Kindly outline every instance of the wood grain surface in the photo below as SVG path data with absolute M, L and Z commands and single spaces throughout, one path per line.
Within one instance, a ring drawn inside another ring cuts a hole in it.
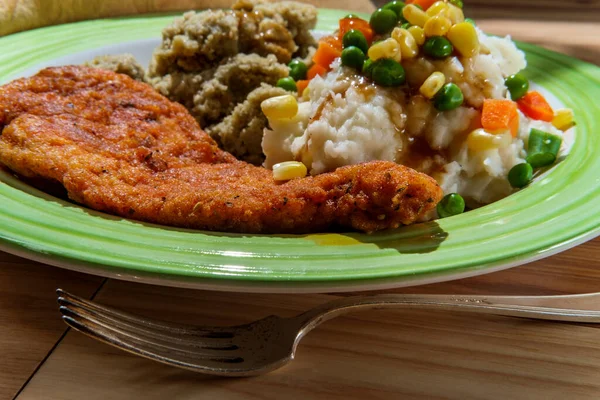
M 96 300 L 142 314 L 174 321 L 208 324 L 239 324 L 270 314 L 291 315 L 331 299 L 334 295 L 284 295 L 230 294 L 159 287 L 111 280 L 102 285 L 103 279 L 53 268 L 0 252 L 0 399 L 87 399 L 346 399 L 600 399 L 600 327 L 448 313 L 386 310 L 362 312 L 330 321 L 309 334 L 300 344 L 296 360 L 284 369 L 265 376 L 243 379 L 225 379 L 199 375 L 162 365 L 122 352 L 66 329 L 58 316 L 54 289 L 59 287 L 90 298 L 97 292 Z M 484 30 L 498 34 L 511 33 L 515 39 L 532 42 L 600 65 L 599 1 L 566 2 L 555 0 L 530 0 L 525 7 L 520 1 L 467 0 L 468 6 Z M 600 291 L 600 242 L 599 238 L 550 258 L 506 271 L 474 278 L 401 290 L 414 293 L 512 294 L 556 294 Z M 320 2 L 322 7 L 367 11 L 374 7 L 365 0 L 331 0 Z
M 104 399 L 280 399 L 284 398 L 337 399 L 419 399 L 593 399 L 600 391 L 600 326 L 567 324 L 452 313 L 386 310 L 361 312 L 327 322 L 302 340 L 295 360 L 283 369 L 264 376 L 241 379 L 227 379 L 204 376 L 180 370 L 137 357 L 95 341 L 75 332 L 70 331 L 17 398 L 23 400 L 51 398 L 99 400 Z M 111 280 L 99 291 L 97 301 L 151 317 L 186 323 L 225 325 L 245 323 L 272 314 L 290 316 L 331 299 L 334 295 L 297 295 L 231 294 L 157 287 Z M 395 292 L 517 294 L 552 294 L 597 291 L 600 287 L 600 238 L 551 258 L 503 272 L 464 280 L 401 290 Z
M 553 21 L 579 21 L 600 22 L 600 0 L 530 0 L 526 1 L 520 0 L 465 0 L 465 11 L 474 18 L 480 19 L 499 18 L 514 20 L 518 19 L 522 20 Z
M 96 291 L 103 279 L 98 277 L 57 270 L 28 260 L 0 252 L 0 399 L 11 398 L 21 388 L 50 350 L 59 340 L 66 330 L 66 326 L 62 322 L 57 309 L 54 291 L 60 285 L 72 286 L 74 290 L 80 291 L 83 296 L 89 297 Z

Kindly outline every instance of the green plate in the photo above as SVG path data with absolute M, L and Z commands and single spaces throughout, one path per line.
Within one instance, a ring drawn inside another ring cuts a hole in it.
M 600 130 L 600 68 L 526 43 L 521 48 L 527 53 L 529 77 L 555 96 L 554 100 L 574 109 L 578 125 L 575 139 L 568 157 L 526 189 L 494 204 L 455 217 L 371 235 L 353 233 L 302 235 L 240 235 L 178 229 L 147 224 L 106 215 L 58 199 L 34 189 L 5 172 L 0 172 L 0 243 L 3 250 L 49 264 L 100 275 L 159 284 L 222 290 L 274 292 L 307 292 L 365 290 L 413 285 L 483 274 L 521 264 L 557 253 L 600 234 Z M 32 74 L 43 66 L 80 62 L 102 52 L 132 52 L 145 63 L 160 38 L 161 29 L 173 19 L 172 15 L 83 22 L 35 30 L 0 38 L 0 81 L 5 82 L 15 77 Z M 332 31 L 345 11 L 321 10 L 318 30 Z

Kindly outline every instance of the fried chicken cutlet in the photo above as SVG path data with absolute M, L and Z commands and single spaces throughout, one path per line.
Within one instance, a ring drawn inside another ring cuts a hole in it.
M 379 161 L 340 168 L 331 173 L 279 183 L 273 180 L 271 171 L 238 160 L 218 147 L 182 105 L 170 101 L 145 84 L 113 72 L 81 66 L 47 68 L 35 76 L 14 81 L 0 88 L 0 162 L 24 177 L 45 179 L 57 182 L 64 186 L 72 200 L 97 210 L 133 219 L 166 225 L 219 231 L 257 233 L 300 233 L 322 231 L 338 226 L 370 232 L 410 224 L 435 207 L 442 196 L 442 190 L 432 178 L 395 163 Z

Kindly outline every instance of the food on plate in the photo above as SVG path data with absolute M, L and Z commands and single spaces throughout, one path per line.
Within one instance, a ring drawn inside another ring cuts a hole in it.
M 96 68 L 109 70 L 127 75 L 134 79 L 141 81 L 145 80 L 145 71 L 144 67 L 140 65 L 132 54 L 123 54 L 121 55 L 107 55 L 99 56 L 84 64 L 85 65 Z
M 274 89 L 280 79 L 288 77 L 288 64 L 293 57 L 310 58 L 316 42 L 311 33 L 317 21 L 317 11 L 314 6 L 290 1 L 276 2 L 260 0 L 239 0 L 234 3 L 231 10 L 209 10 L 201 12 L 187 12 L 164 29 L 161 45 L 155 50 L 147 73 L 141 77 L 137 72 L 144 68 L 130 56 L 109 56 L 99 57 L 88 65 L 128 74 L 135 79 L 146 81 L 165 96 L 184 105 L 202 126 L 221 147 L 240 159 L 259 165 L 264 161 L 261 143 L 263 131 L 268 122 L 260 110 L 260 100 L 282 94 L 284 89 Z
M 405 3 L 396 0 L 373 12 L 368 20 L 351 14 L 340 19 L 337 31 L 328 33 L 320 39 L 306 77 L 295 78 L 297 103 L 293 114 L 266 113 L 269 123 L 262 140 L 266 168 L 288 161 L 301 161 L 314 176 L 345 166 L 373 160 L 388 160 L 408 166 L 435 178 L 449 199 L 461 198 L 469 209 L 497 201 L 528 185 L 535 169 L 552 165 L 561 151 L 563 133 L 574 125 L 573 112 L 567 109 L 553 110 L 544 95 L 532 87 L 522 71 L 526 68 L 525 56 L 508 37 L 487 36 L 472 20 L 465 19 L 460 1 L 414 1 Z M 454 215 L 459 212 L 449 213 L 442 207 L 437 209 L 440 217 Z
M 230 9 L 186 13 L 164 29 L 160 46 L 155 50 L 147 71 L 130 55 L 106 55 L 87 62 L 87 66 L 46 69 L 33 78 L 19 80 L 0 88 L 0 161 L 24 177 L 51 180 L 64 185 L 72 199 L 93 208 L 134 219 L 184 227 L 252 233 L 294 233 L 320 231 L 339 226 L 370 232 L 453 215 L 503 198 L 528 185 L 538 170 L 553 165 L 564 152 L 563 134 L 575 125 L 572 109 L 554 110 L 543 93 L 527 79 L 525 56 L 508 37 L 489 37 L 464 15 L 461 1 L 391 1 L 366 19 L 350 14 L 340 19 L 338 29 L 315 40 L 311 34 L 318 14 L 313 6 L 289 1 L 237 0 Z
M 217 146 L 182 105 L 170 101 L 146 84 L 114 72 L 82 66 L 64 66 L 45 69 L 31 78 L 22 78 L 0 87 L 0 161 L 21 176 L 52 181 L 64 186 L 70 198 L 94 209 L 129 218 L 168 225 L 223 231 L 261 233 L 294 233 L 323 231 L 337 226 L 370 232 L 412 223 L 434 208 L 442 196 L 441 189 L 433 179 L 404 166 L 388 161 L 376 161 L 339 168 L 332 172 L 281 182 L 273 180 L 272 171 L 240 161 Z M 296 167 L 280 171 L 295 176 Z
M 260 105 L 264 100 L 286 94 L 285 90 L 268 84 L 262 83 L 256 89 L 252 90 L 244 100 L 236 105 L 232 112 L 219 123 L 212 126 L 210 132 L 212 137 L 218 139 L 220 147 L 237 156 L 238 158 L 256 165 L 260 165 L 264 159 L 262 152 L 262 134 L 267 122 L 266 118 L 262 112 Z

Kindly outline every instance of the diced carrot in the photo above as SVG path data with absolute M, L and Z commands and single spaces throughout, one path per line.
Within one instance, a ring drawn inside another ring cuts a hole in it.
M 306 80 L 300 80 L 296 82 L 296 85 L 299 97 L 300 96 L 302 96 L 304 91 L 308 85 L 310 81 L 308 79 Z
M 548 122 L 552 121 L 554 117 L 554 111 L 543 96 L 538 91 L 531 91 L 517 101 L 519 109 L 528 117 L 536 120 L 540 120 Z
M 309 80 L 314 78 L 315 76 L 320 75 L 324 75 L 327 71 L 327 70 L 324 66 L 315 63 L 308 71 L 307 74 L 307 79 Z
M 360 31 L 365 37 L 369 45 L 370 45 L 373 39 L 374 34 L 369 22 L 360 18 L 344 18 L 339 21 L 339 33 L 338 38 L 341 40 L 345 34 L 349 31 L 353 29 Z
M 484 100 L 481 119 L 481 126 L 487 131 L 491 133 L 498 131 L 510 130 L 512 136 L 516 137 L 518 132 L 519 124 L 519 117 L 516 103 L 510 100 L 488 99 Z
M 425 11 L 430 7 L 436 2 L 439 0 L 410 0 L 405 3 L 410 4 L 412 4 L 421 6 Z
M 331 35 L 330 35 L 322 37 L 319 41 L 319 42 L 323 42 L 328 44 L 334 48 L 335 49 L 340 51 L 341 53 L 342 47 L 342 41 L 339 37 Z
M 322 66 L 328 69 L 331 63 L 337 58 L 341 56 L 341 45 L 339 50 L 336 44 L 333 39 L 328 39 L 324 40 L 320 40 L 318 46 L 317 50 L 314 55 L 312 59 L 314 63 Z

